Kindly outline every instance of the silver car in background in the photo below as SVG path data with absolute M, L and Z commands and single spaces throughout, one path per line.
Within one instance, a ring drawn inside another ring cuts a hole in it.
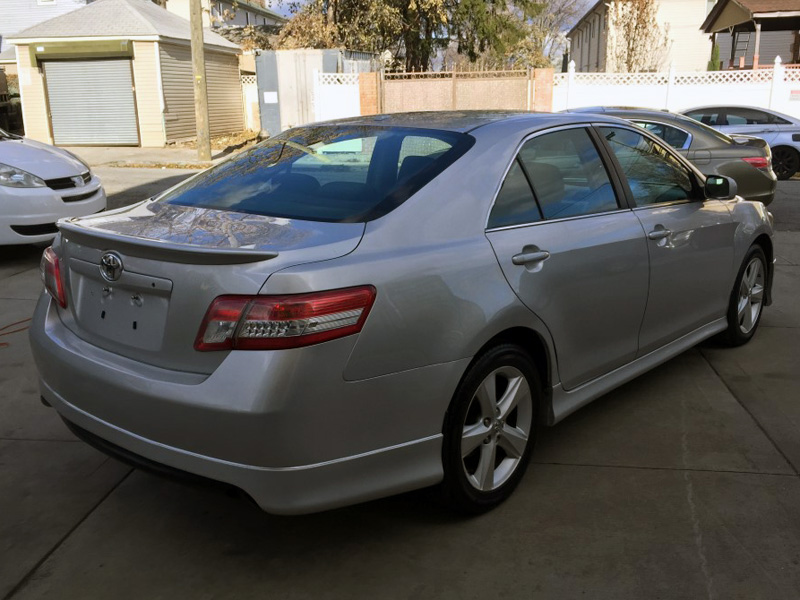
M 100 216 L 63 221 L 55 243 L 42 257 L 45 290 L 36 308 L 30 334 L 44 402 L 54 407 L 77 435 L 107 453 L 158 472 L 209 479 L 242 489 L 266 511 L 285 514 L 319 511 L 436 484 L 449 506 L 471 513 L 491 509 L 510 495 L 526 470 L 540 425 L 553 425 L 588 402 L 715 334 L 731 345 L 746 343 L 755 333 L 764 304 L 769 304 L 773 262 L 772 219 L 761 203 L 738 199 L 732 179 L 704 176 L 650 133 L 622 120 L 597 115 L 481 113 L 417 113 L 336 121 L 292 129 L 197 176 L 156 198 Z
M 790 179 L 800 168 L 800 119 L 774 111 L 761 108 L 736 106 L 711 106 L 689 109 L 681 112 L 685 115 L 731 136 L 738 134 L 763 138 L 771 146 L 773 169 L 779 180 Z

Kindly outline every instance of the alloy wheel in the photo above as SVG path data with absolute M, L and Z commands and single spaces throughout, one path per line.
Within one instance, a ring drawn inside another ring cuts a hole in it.
M 778 179 L 783 180 L 790 178 L 800 169 L 800 156 L 797 152 L 790 148 L 784 147 L 780 147 L 773 150 L 772 161 L 773 169 Z
M 474 488 L 483 492 L 495 490 L 508 480 L 518 467 L 527 447 L 533 421 L 533 403 L 530 386 L 524 374 L 514 367 L 505 366 L 492 371 L 477 388 L 467 410 L 461 437 L 461 452 L 463 469 L 467 479 Z
M 757 322 L 763 305 L 764 289 L 764 267 L 759 257 L 753 257 L 745 268 L 740 285 L 737 312 L 739 327 L 742 333 L 747 334 L 753 329 Z

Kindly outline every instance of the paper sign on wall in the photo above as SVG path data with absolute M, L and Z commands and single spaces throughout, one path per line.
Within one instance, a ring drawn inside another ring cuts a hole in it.
M 269 92 L 265 91 L 263 94 L 263 102 L 266 104 L 273 104 L 278 103 L 278 93 L 275 91 Z

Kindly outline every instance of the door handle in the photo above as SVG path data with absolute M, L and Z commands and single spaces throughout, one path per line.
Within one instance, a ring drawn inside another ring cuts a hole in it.
M 547 251 L 536 251 L 532 252 L 525 252 L 517 254 L 512 257 L 512 263 L 515 265 L 526 265 L 531 263 L 542 262 L 550 257 L 550 253 Z
M 658 240 L 663 239 L 672 234 L 671 230 L 661 227 L 663 228 L 657 228 L 647 234 L 648 238 L 652 240 Z

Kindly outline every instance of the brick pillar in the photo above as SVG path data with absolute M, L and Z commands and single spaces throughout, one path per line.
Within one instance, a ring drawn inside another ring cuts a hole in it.
M 373 115 L 379 113 L 378 90 L 378 79 L 379 73 L 375 72 L 367 72 L 365 73 L 359 73 L 359 83 L 360 107 L 361 115 Z
M 553 88 L 554 68 L 535 68 L 534 73 L 535 93 L 534 97 L 533 110 L 539 112 L 551 112 L 553 107 Z

